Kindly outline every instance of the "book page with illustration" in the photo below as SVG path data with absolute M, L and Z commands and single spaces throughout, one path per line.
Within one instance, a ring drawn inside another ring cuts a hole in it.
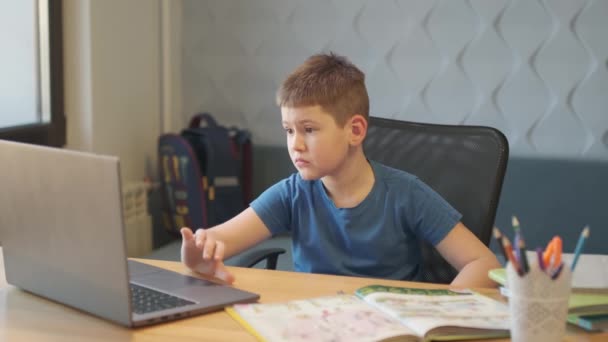
M 355 294 L 366 302 L 393 317 L 416 332 L 420 336 L 433 336 L 440 335 L 451 336 L 455 339 L 473 336 L 507 336 L 509 328 L 509 311 L 507 305 L 487 297 L 468 290 L 459 291 L 443 289 L 422 289 L 371 285 L 357 290 Z
M 239 304 L 225 310 L 260 341 L 375 341 L 386 340 L 394 337 L 411 335 L 411 339 L 404 339 L 414 341 L 418 340 L 413 331 L 352 295 L 337 295 L 308 299 L 291 301 L 282 303 L 246 304 Z

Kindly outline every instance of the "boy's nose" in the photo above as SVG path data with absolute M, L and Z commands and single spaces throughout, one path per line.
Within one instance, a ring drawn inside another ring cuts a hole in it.
M 292 149 L 296 151 L 302 151 L 305 147 L 305 145 L 302 138 L 297 134 L 295 134 L 292 141 Z

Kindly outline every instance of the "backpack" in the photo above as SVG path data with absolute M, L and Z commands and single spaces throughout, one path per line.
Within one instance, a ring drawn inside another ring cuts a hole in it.
M 218 124 L 209 113 L 201 113 L 193 116 L 188 127 L 179 134 L 163 134 L 158 139 L 159 172 L 161 187 L 163 225 L 169 233 L 179 234 L 179 228 L 186 226 L 192 229 L 211 227 L 224 222 L 238 214 L 247 207 L 252 198 L 252 148 L 250 132 L 233 127 L 228 128 Z

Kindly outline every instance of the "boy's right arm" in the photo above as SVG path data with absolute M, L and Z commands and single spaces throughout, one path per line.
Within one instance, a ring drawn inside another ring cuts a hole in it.
M 184 264 L 194 271 L 202 274 L 214 276 L 231 284 L 235 280 L 223 264 L 223 260 L 241 252 L 270 237 L 271 233 L 263 222 L 251 207 L 250 207 L 233 218 L 221 224 L 208 229 L 198 229 L 194 235 L 189 228 L 181 228 L 182 238 L 181 259 Z

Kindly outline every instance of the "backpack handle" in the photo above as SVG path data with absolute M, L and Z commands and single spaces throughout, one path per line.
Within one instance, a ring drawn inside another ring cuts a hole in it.
M 191 119 L 189 124 L 189 128 L 195 128 L 200 127 L 202 123 L 203 124 L 208 127 L 217 127 L 218 125 L 216 121 L 212 116 L 210 113 L 199 113 L 194 115 Z
M 229 129 L 232 135 L 234 140 L 240 145 L 242 145 L 250 141 L 251 139 L 251 133 L 248 131 L 243 129 L 243 130 L 237 128 L 237 127 L 233 126 Z

